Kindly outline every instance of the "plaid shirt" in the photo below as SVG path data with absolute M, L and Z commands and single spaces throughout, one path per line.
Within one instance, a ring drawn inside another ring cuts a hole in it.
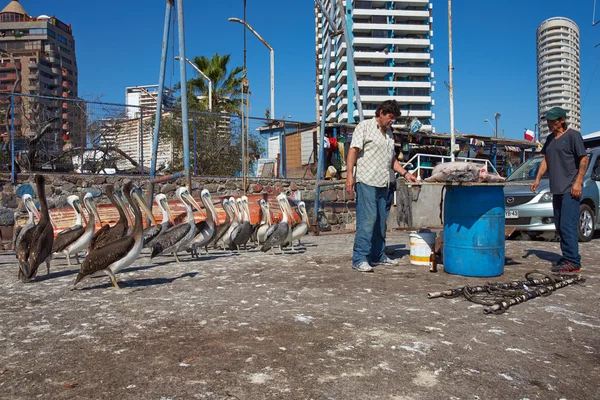
M 378 126 L 375 118 L 360 122 L 357 126 L 353 133 L 350 147 L 355 147 L 359 149 L 356 165 L 355 181 L 376 187 L 385 187 L 390 185 L 390 171 L 394 156 L 394 141 L 391 135 L 392 131 L 388 130 L 386 135 L 383 134 Z

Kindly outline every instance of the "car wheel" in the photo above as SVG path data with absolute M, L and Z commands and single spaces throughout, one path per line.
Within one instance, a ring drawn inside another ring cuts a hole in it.
M 580 205 L 579 230 L 579 242 L 588 242 L 592 239 L 594 232 L 594 216 L 592 211 L 590 207 L 584 203 Z

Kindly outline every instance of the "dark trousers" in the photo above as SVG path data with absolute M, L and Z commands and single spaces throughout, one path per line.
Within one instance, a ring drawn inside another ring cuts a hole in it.
M 560 243 L 563 259 L 579 265 L 581 262 L 578 246 L 579 231 L 578 230 L 580 210 L 580 199 L 573 198 L 569 192 L 564 194 L 553 194 L 553 199 L 554 221 L 557 231 L 560 236 Z

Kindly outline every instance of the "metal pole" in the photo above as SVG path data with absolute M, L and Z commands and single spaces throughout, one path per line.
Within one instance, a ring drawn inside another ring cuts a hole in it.
M 14 184 L 16 183 L 15 159 L 15 122 L 14 124 L 15 116 L 15 104 L 14 93 L 10 96 L 11 118 L 11 183 Z
M 143 135 L 143 107 L 140 107 L 140 111 L 139 130 L 139 161 L 141 170 L 140 171 L 143 176 L 144 173 L 144 159 L 143 155 L 144 153 L 143 148 L 144 144 Z
M 270 52 L 270 70 L 271 102 L 271 119 L 275 119 L 274 98 L 274 51 L 271 47 Z
M 192 192 L 190 162 L 189 135 L 188 105 L 187 102 L 187 85 L 185 61 L 185 44 L 184 19 L 183 0 L 177 0 L 178 26 L 179 45 L 180 65 L 180 78 L 181 86 L 184 91 L 185 95 L 181 96 L 182 110 L 183 145 L 184 165 L 184 170 L 186 177 L 186 182 L 190 193 Z
M 451 6 L 452 0 L 448 0 L 448 29 L 449 51 L 449 65 L 448 69 L 449 73 L 449 80 L 450 112 L 450 142 L 451 150 L 450 154 L 451 158 L 451 162 L 455 160 L 455 156 L 454 152 L 455 146 L 455 139 L 454 116 L 454 100 L 453 77 L 453 68 L 452 45 L 452 25 Z
M 160 67 L 158 89 L 157 106 L 155 116 L 155 123 L 154 130 L 150 177 L 151 181 L 155 178 L 156 170 L 158 147 L 158 143 L 160 128 L 162 105 L 166 67 L 169 35 L 171 15 L 174 4 L 174 0 L 166 0 L 166 8 L 161 53 L 161 62 Z M 149 209 L 152 211 L 154 187 L 154 183 L 151 183 L 148 202 L 149 201 Z
M 208 93 L 209 108 L 209 112 L 212 112 L 212 80 L 191 61 L 187 58 L 185 58 L 186 62 L 192 66 L 198 73 L 208 81 L 208 87 L 209 95 Z M 175 56 L 174 58 L 178 60 L 182 59 L 181 58 L 180 56 Z
M 331 49 L 331 43 L 332 39 L 331 37 L 327 37 L 326 53 L 323 71 L 323 100 L 321 113 L 320 130 L 318 145 L 319 146 L 318 159 L 318 166 L 315 187 L 316 194 L 315 199 L 314 217 L 318 233 L 318 214 L 319 208 L 320 186 L 319 182 L 322 179 L 324 167 L 324 143 L 326 119 L 327 118 L 326 114 L 328 99 L 328 87 L 330 67 Z
M 194 175 L 197 175 L 197 116 L 194 112 L 193 119 L 193 142 L 194 150 L 193 148 L 194 162 Z

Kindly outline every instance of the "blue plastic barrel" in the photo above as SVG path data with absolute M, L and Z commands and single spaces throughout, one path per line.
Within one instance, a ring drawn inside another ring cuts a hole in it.
M 448 273 L 466 276 L 487 277 L 502 275 L 504 271 L 505 253 L 505 222 L 503 186 L 482 186 L 447 186 L 444 202 L 444 229 L 443 262 L 444 271 Z

